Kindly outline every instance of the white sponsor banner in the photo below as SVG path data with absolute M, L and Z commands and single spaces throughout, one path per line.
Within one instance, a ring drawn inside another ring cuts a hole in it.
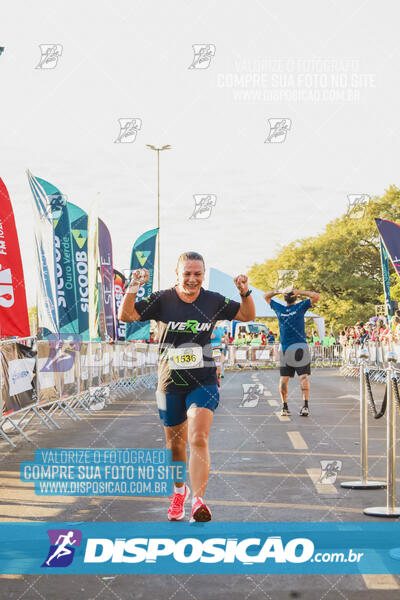
M 263 350 L 257 350 L 256 353 L 256 359 L 265 360 L 267 360 L 269 357 L 269 351 Z
M 74 382 L 75 378 L 75 372 L 74 365 L 72 365 L 71 369 L 67 370 L 69 371 L 64 372 L 64 383 L 66 384 L 70 384 Z
M 103 374 L 108 374 L 109 372 L 109 361 L 110 363 L 109 353 L 104 353 L 102 361 L 103 367 Z
M 237 350 L 236 353 L 236 359 L 245 360 L 246 360 L 247 356 L 247 351 L 245 350 Z
M 88 380 L 89 373 L 88 372 L 88 356 L 86 355 L 81 355 L 81 380 L 83 381 Z
M 35 358 L 25 358 L 23 359 L 16 359 L 8 362 L 9 384 L 9 395 L 12 396 L 23 392 L 32 389 L 32 383 L 33 371 L 35 363 Z
M 39 380 L 39 385 L 40 389 L 44 389 L 55 386 L 54 371 L 44 371 L 45 366 L 49 361 L 48 357 L 38 358 Z
M 131 350 L 128 350 L 123 353 L 121 364 L 124 367 L 131 368 L 137 364 L 138 363 L 138 359 L 139 353 L 138 354 L 137 352 L 135 357 L 135 352 Z

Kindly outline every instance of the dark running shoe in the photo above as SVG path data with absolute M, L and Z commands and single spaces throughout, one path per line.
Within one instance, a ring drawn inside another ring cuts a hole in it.
M 309 408 L 307 406 L 303 406 L 300 411 L 300 416 L 307 417 L 309 416 Z

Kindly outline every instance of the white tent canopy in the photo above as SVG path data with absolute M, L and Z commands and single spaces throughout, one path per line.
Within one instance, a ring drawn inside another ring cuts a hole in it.
M 208 288 L 213 291 L 218 292 L 231 299 L 241 301 L 239 293 L 234 283 L 233 277 L 215 268 L 210 268 L 209 281 Z M 277 318 L 275 313 L 263 297 L 265 292 L 251 286 L 254 301 L 256 309 L 256 317 L 261 318 Z M 325 334 L 325 319 L 322 317 L 310 311 L 306 311 L 305 317 L 314 319 L 316 325 L 321 339 Z M 274 298 L 278 302 L 284 305 L 284 302 L 278 298 Z

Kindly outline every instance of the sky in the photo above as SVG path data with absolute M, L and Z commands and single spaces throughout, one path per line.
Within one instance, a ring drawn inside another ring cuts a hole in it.
M 34 304 L 37 277 L 35 264 L 31 196 L 25 170 L 53 183 L 73 202 L 87 211 L 93 198 L 98 198 L 99 214 L 111 230 L 115 268 L 128 269 L 132 244 L 141 233 L 157 225 L 157 155 L 145 145 L 172 145 L 160 155 L 161 235 L 161 288 L 173 285 L 177 258 L 183 251 L 194 250 L 204 255 L 207 267 L 213 266 L 234 276 L 269 258 L 290 241 L 315 234 L 348 209 L 348 194 L 381 195 L 390 185 L 398 183 L 399 130 L 398 107 L 399 76 L 398 2 L 289 1 L 282 3 L 263 1 L 106 1 L 66 2 L 41 0 L 40 4 L 22 1 L 3 7 L 0 45 L 6 48 L 0 59 L 1 97 L 0 125 L 1 175 L 11 195 L 20 242 L 29 304 Z M 137 135 L 116 143 L 120 132 L 119 119 L 137 119 Z M 203 218 L 192 218 L 196 196 L 209 195 L 213 204 Z M 55 45 L 58 55 L 53 68 L 39 68 L 44 44 Z

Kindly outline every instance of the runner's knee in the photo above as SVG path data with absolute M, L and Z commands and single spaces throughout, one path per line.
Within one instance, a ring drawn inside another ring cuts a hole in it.
M 207 448 L 208 446 L 208 436 L 207 432 L 199 431 L 193 431 L 190 436 L 189 443 L 191 447 L 203 448 Z
M 178 434 L 168 440 L 167 439 L 166 445 L 167 449 L 169 449 L 173 451 L 177 451 L 185 449 L 187 444 L 186 439 Z
M 300 377 L 300 381 L 301 389 L 306 390 L 310 388 L 309 380 L 307 375 L 305 375 Z
M 287 381 L 285 380 L 281 380 L 280 383 L 280 390 L 282 391 L 286 391 L 287 389 Z

